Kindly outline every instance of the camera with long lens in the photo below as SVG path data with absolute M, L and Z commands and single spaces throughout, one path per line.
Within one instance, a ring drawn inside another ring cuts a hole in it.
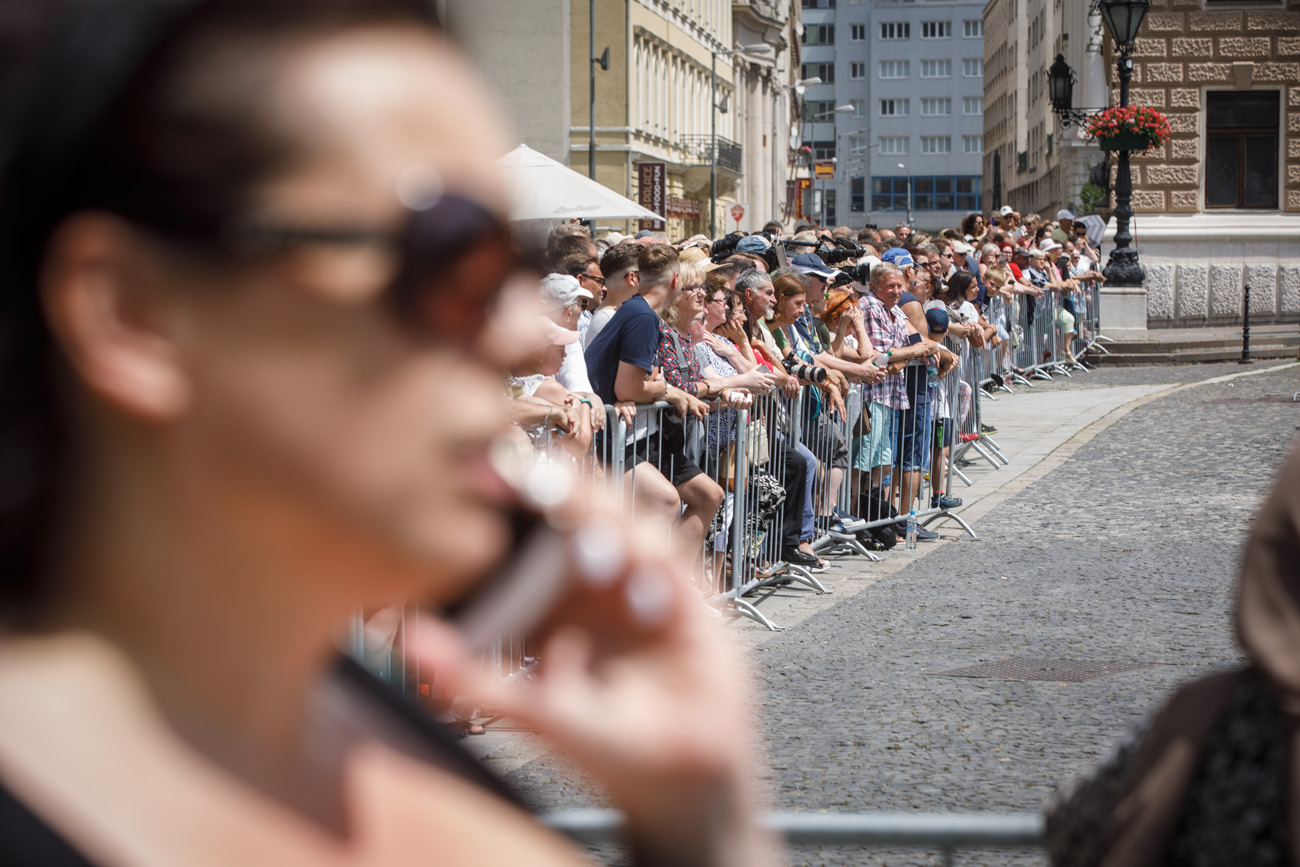
M 745 237 L 744 233 L 738 232 L 733 232 L 713 242 L 710 252 L 711 259 L 716 263 L 733 253 L 741 240 Z
M 849 276 L 853 281 L 863 285 L 869 285 L 870 279 L 870 266 L 865 264 L 858 264 L 840 268 L 843 273 Z
M 828 375 L 827 369 L 804 363 L 792 356 L 783 359 L 783 366 L 788 374 L 798 379 L 818 384 L 825 382 Z

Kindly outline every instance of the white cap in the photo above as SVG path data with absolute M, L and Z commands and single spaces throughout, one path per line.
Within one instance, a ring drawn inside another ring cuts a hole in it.
M 1014 209 L 1008 205 L 1003 205 L 998 213 L 1002 216 L 1008 216 L 1014 213 Z
M 552 273 L 543 278 L 540 285 L 541 296 L 544 306 L 550 309 L 561 309 L 575 304 L 580 297 L 594 298 L 593 294 L 588 290 L 582 287 L 576 278 L 566 274 Z

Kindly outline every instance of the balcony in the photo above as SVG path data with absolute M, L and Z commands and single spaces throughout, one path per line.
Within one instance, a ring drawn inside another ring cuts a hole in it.
M 681 145 L 688 155 L 684 161 L 685 165 L 709 166 L 713 161 L 712 144 L 714 139 L 707 135 L 690 135 L 681 137 Z M 717 168 L 739 175 L 742 171 L 742 146 L 719 135 L 716 139 L 717 149 Z

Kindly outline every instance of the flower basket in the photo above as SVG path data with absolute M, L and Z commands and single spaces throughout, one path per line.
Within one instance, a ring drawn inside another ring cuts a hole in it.
M 1084 132 L 1090 138 L 1096 139 L 1103 150 L 1120 151 L 1142 152 L 1164 144 L 1171 137 L 1171 129 L 1167 117 L 1148 106 L 1110 107 L 1089 118 L 1084 126 Z

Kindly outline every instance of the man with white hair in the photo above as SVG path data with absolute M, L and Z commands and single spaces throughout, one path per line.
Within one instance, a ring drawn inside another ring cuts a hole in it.
M 567 274 L 553 273 L 542 280 L 540 287 L 543 310 L 550 320 L 560 327 L 577 332 L 578 321 L 586 302 L 590 302 L 594 296 L 590 291 L 580 285 L 578 279 Z M 577 398 L 580 411 L 590 415 L 590 424 L 593 431 L 603 430 L 606 415 L 603 402 L 593 389 L 588 376 L 583 348 L 579 340 L 566 343 L 563 364 L 553 378 Z

